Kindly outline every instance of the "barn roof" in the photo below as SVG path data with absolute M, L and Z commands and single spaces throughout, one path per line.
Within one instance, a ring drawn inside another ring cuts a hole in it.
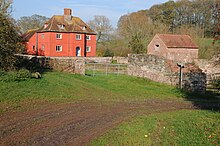
M 166 34 L 157 34 L 157 35 L 164 43 L 168 48 L 187 48 L 198 49 L 198 46 L 194 43 L 189 35 L 182 35 Z

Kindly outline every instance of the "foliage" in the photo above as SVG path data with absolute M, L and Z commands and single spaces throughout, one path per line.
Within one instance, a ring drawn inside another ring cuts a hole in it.
M 0 51 L 0 69 L 7 70 L 11 70 L 15 68 L 15 64 L 17 60 L 14 54 L 23 52 L 24 48 L 22 44 L 21 43 L 21 39 L 13 23 L 11 22 L 10 17 L 4 14 L 0 13 Z
M 103 135 L 90 143 L 90 145 L 177 145 L 181 146 L 190 145 L 218 145 L 220 142 L 220 137 L 219 133 L 220 127 L 219 128 L 220 118 L 220 114 L 217 112 L 206 111 L 186 110 L 182 110 L 184 111 L 179 111 L 145 116 L 137 117 L 128 122 L 124 123 Z
M 220 42 L 220 2 L 218 3 L 217 3 L 214 5 L 213 5 L 212 9 L 213 7 L 213 15 L 215 27 L 214 28 L 214 39 L 213 44 L 216 44 L 217 42 L 218 48 L 216 48 L 216 54 L 220 54 L 220 44 L 219 46 Z
M 214 80 L 214 84 L 213 82 L 214 87 L 218 89 L 220 92 L 220 79 L 218 79 Z
M 133 53 L 140 54 L 140 53 L 144 53 L 144 48 L 142 43 L 140 39 L 140 37 L 139 39 L 137 35 L 134 36 L 132 36 L 131 41 L 130 40 L 129 45 L 132 49 Z
M 0 13 L 6 15 L 10 15 L 10 14 L 12 10 L 12 6 L 13 0 L 0 0 Z
M 12 71 L 8 72 L 0 71 L 0 81 L 7 82 L 22 81 L 26 80 L 30 78 L 31 78 L 31 74 L 29 70 L 23 69 L 21 69 L 17 71 Z
M 113 52 L 110 51 L 112 50 L 106 49 L 103 55 L 103 57 L 113 57 L 114 56 Z
M 17 24 L 21 31 L 23 33 L 27 31 L 32 29 L 36 29 L 42 27 L 44 25 L 45 21 L 47 21 L 49 18 L 35 14 L 36 15 L 28 16 L 24 16 L 17 20 Z
M 139 11 L 139 12 L 128 14 L 121 17 L 118 22 L 118 32 L 120 37 L 126 42 L 127 42 L 127 45 L 123 47 L 128 47 L 132 49 L 134 53 L 135 52 L 139 52 L 143 53 L 143 48 L 147 48 L 147 45 L 150 41 L 152 37 L 153 29 L 154 26 L 153 25 L 150 20 L 145 11 Z

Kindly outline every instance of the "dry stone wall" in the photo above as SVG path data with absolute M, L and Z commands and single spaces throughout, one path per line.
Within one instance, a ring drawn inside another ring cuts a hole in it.
M 84 75 L 85 73 L 85 61 L 83 57 L 48 57 L 38 56 L 26 55 L 21 56 L 31 61 L 35 60 L 34 61 L 34 62 L 39 63 L 41 67 L 51 69 L 57 71 L 73 73 L 80 74 Z
M 147 78 L 154 81 L 164 83 L 171 85 L 175 85 L 175 86 L 179 85 L 179 67 L 178 67 L 176 62 L 160 57 L 153 55 L 133 54 L 129 54 L 128 57 L 128 75 L 136 76 L 141 77 Z M 192 92 L 196 91 L 204 93 L 205 92 L 205 88 L 206 76 L 198 67 L 188 63 L 189 64 L 184 64 L 185 68 L 183 68 L 183 74 L 182 87 L 187 90 Z

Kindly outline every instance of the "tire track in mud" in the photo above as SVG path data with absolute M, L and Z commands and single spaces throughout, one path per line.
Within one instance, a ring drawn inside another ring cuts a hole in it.
M 123 102 L 112 104 L 108 104 L 110 105 L 95 102 L 91 103 L 85 102 L 79 103 L 65 104 L 49 105 L 45 108 L 38 109 L 20 113 L 13 113 L 1 116 L 0 129 L 0 145 L 84 145 L 93 139 L 103 134 L 107 131 L 116 126 L 127 119 L 137 115 L 145 114 L 149 114 L 161 112 L 166 112 L 175 110 L 186 109 L 196 109 L 190 102 L 176 101 L 166 101 L 156 99 L 158 100 L 148 100 L 144 102 L 132 102 L 134 103 Z

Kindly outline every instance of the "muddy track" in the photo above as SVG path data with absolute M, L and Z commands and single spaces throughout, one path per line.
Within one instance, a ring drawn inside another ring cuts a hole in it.
M 24 112 L 8 112 L 2 115 L 1 114 L 0 127 L 0 145 L 77 145 L 77 146 L 86 144 L 93 139 L 103 134 L 107 131 L 116 126 L 127 119 L 137 115 L 171 111 L 185 109 L 196 109 L 190 102 L 176 101 L 148 100 L 141 103 L 131 103 L 123 102 L 112 104 L 105 104 L 94 102 L 95 103 L 89 102 L 91 103 L 86 102 L 76 103 L 49 105 L 37 109 Z

